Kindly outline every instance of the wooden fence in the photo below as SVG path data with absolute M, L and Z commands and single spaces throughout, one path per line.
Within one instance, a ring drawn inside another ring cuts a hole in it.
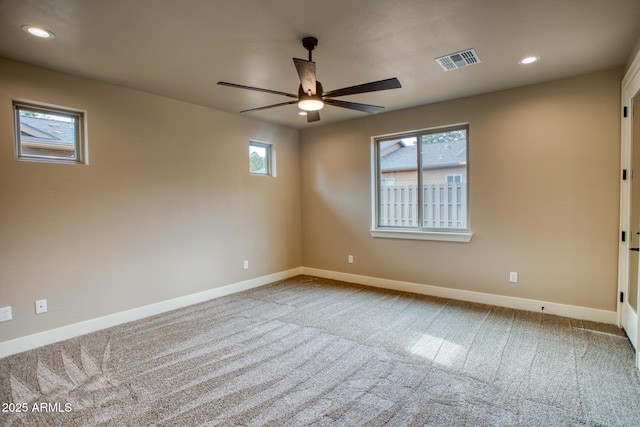
M 422 227 L 437 228 L 467 228 L 467 198 L 466 183 L 440 183 L 438 184 L 424 184 L 422 197 L 424 217 Z M 418 227 L 418 185 L 391 185 L 381 187 L 379 199 L 379 226 L 404 227 Z

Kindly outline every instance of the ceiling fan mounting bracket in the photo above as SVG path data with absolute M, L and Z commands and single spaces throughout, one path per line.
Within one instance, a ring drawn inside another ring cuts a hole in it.
M 312 51 L 317 47 L 318 43 L 318 42 L 317 38 L 309 36 L 310 37 L 304 37 L 302 40 L 303 47 L 309 52 L 309 61 L 312 61 Z
M 307 37 L 303 38 L 302 43 L 305 49 L 309 51 L 313 50 L 317 47 L 318 43 L 318 42 L 317 38 L 313 37 Z

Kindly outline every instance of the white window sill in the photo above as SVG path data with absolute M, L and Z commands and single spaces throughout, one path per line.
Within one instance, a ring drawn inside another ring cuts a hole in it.
M 472 232 L 428 232 L 409 230 L 390 229 L 392 230 L 371 229 L 370 232 L 372 237 L 377 238 L 410 239 L 408 240 L 419 240 L 442 241 L 467 243 L 471 241 L 472 236 Z

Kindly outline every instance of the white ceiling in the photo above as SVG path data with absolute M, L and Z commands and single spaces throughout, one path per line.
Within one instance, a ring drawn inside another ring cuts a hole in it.
M 344 97 L 338 99 L 385 106 L 387 111 L 562 78 L 625 65 L 640 34 L 640 0 L 222 0 L 0 0 L 0 56 L 2 56 L 231 112 L 273 104 L 290 100 L 285 97 L 215 85 L 219 80 L 297 94 L 299 81 L 291 58 L 308 59 L 300 39 L 311 34 L 320 40 L 313 54 L 318 76 L 326 91 L 396 76 L 404 86 L 400 89 Z M 296 104 L 245 115 L 298 128 L 365 116 L 359 112 L 327 105 L 321 112 L 322 121 L 310 125 L 298 113 Z M 445 73 L 435 61 L 435 57 L 474 47 L 482 63 Z M 52 40 L 35 39 L 20 28 L 27 24 L 46 27 L 56 35 Z M 518 60 L 527 55 L 541 55 L 542 61 L 528 66 L 518 65 Z

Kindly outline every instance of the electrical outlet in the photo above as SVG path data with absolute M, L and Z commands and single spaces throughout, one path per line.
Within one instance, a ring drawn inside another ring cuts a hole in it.
M 510 272 L 509 277 L 509 282 L 512 283 L 517 283 L 518 281 L 518 273 L 516 272 Z
M 353 264 L 354 262 L 353 255 L 348 255 L 348 262 L 349 264 Z
M 40 314 L 48 312 L 47 311 L 47 303 L 46 298 L 45 300 L 41 300 L 35 301 L 35 310 L 36 314 Z
M 12 320 L 12 313 L 11 306 L 6 307 L 0 308 L 0 322 L 3 322 Z
M 249 269 L 249 262 L 248 260 L 244 260 L 243 267 L 245 270 L 248 269 Z

